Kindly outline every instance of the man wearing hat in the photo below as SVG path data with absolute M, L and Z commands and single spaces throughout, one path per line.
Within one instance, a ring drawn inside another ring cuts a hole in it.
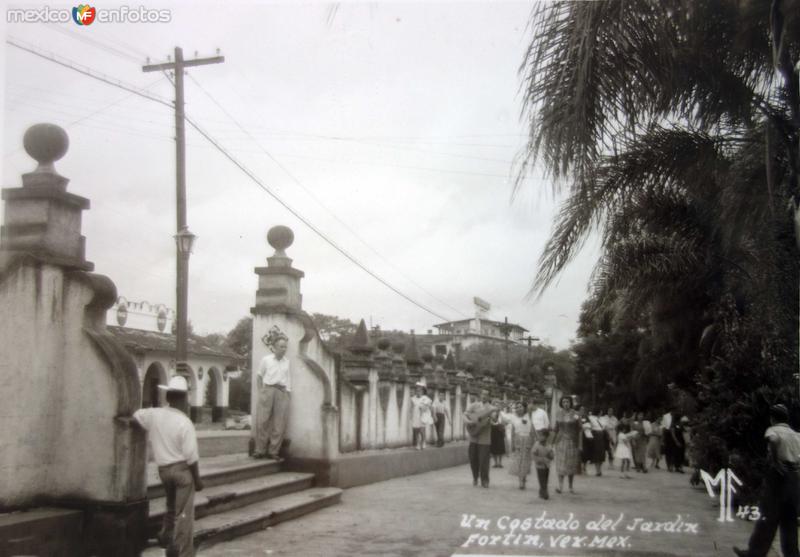
M 188 393 L 187 380 L 181 376 L 173 376 L 167 386 L 159 385 L 159 389 L 166 390 L 167 407 L 140 409 L 133 414 L 134 421 L 147 431 L 154 460 L 158 466 L 159 475 L 166 494 L 166 510 L 159 538 L 160 546 L 167 548 L 166 557 L 194 557 L 193 531 L 194 515 L 194 493 L 203 489 L 198 467 L 198 451 L 196 433 L 192 422 L 180 408 L 186 408 Z
M 769 551 L 778 528 L 780 527 L 781 548 L 784 557 L 800 557 L 798 550 L 797 521 L 800 498 L 800 435 L 788 425 L 789 414 L 787 408 L 782 404 L 776 404 L 770 408 L 771 427 L 766 430 L 765 434 L 768 444 L 767 467 L 764 490 L 759 509 L 761 516 L 756 523 L 749 541 L 748 549 L 744 550 L 734 547 L 734 551 L 738 557 L 765 557 Z

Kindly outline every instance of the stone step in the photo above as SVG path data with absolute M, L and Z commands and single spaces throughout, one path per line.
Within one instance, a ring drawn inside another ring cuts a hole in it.
M 56 508 L 41 507 L 19 512 L 0 513 L 0 556 L 47 555 L 79 555 L 83 548 L 82 540 L 84 517 L 82 511 Z
M 312 487 L 315 475 L 307 473 L 280 472 L 256 478 L 230 483 L 208 488 L 195 494 L 195 518 L 198 519 L 213 514 L 220 513 L 268 499 L 297 492 Z M 149 500 L 149 534 L 154 538 L 161 525 L 166 507 L 166 501 L 165 496 Z
M 235 454 L 233 455 L 224 455 L 208 458 L 201 458 L 199 466 L 201 477 L 206 488 L 208 488 L 276 473 L 280 471 L 280 461 L 264 459 L 259 460 L 253 459 L 244 454 Z M 157 466 L 152 462 L 147 465 L 148 483 L 147 493 L 150 500 L 164 496 L 164 491 L 158 473 Z
M 201 459 L 228 454 L 247 454 L 251 437 L 251 432 L 248 430 L 200 430 L 197 431 L 198 445 L 198 449 Z
M 196 520 L 194 531 L 195 546 L 207 545 L 230 540 L 309 513 L 322 508 L 336 504 L 340 501 L 342 490 L 338 488 L 311 488 L 299 492 L 274 498 Z M 151 547 L 143 553 L 143 557 L 163 557 L 164 550 L 157 547 Z

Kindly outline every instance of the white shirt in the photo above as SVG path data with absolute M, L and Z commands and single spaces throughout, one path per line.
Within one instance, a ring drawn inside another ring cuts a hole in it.
M 178 409 L 169 407 L 151 408 L 137 410 L 132 416 L 148 433 L 153 453 L 153 458 L 158 466 L 165 466 L 181 462 L 185 462 L 190 465 L 198 461 L 198 450 L 195 429 L 190 419 Z
M 287 391 L 291 391 L 291 379 L 288 358 L 284 355 L 279 361 L 274 354 L 268 354 L 261 360 L 257 374 L 261 379 L 263 385 L 280 385 L 285 387 Z
M 546 411 L 542 408 L 538 408 L 531 413 L 531 419 L 533 427 L 536 431 L 540 431 L 544 429 L 548 429 L 550 425 L 549 418 Z
M 671 413 L 666 413 L 662 418 L 662 425 L 664 429 L 670 429 L 671 427 L 672 421 L 672 417 Z
M 532 423 L 527 414 L 520 417 L 515 414 L 509 417 L 508 422 L 512 427 L 514 434 L 522 436 L 530 436 L 532 429 Z

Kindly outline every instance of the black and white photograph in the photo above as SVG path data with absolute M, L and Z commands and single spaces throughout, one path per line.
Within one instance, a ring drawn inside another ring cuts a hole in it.
M 0 557 L 800 557 L 800 0 L 393 0 L 327 2 L 320 0 L 74 2 L 25 0 L 1 4 L 0 110 Z

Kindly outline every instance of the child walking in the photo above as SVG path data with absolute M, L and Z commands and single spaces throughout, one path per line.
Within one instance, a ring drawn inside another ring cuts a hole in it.
M 620 467 L 622 474 L 622 478 L 627 479 L 632 478 L 628 473 L 630 469 L 632 457 L 631 441 L 636 432 L 632 433 L 629 423 L 621 423 L 618 427 L 617 444 L 615 451 L 615 458 L 620 459 L 622 463 Z
M 554 452 L 551 446 L 547 444 L 548 436 L 548 429 L 543 429 L 533 434 L 538 436 L 532 451 L 533 457 L 536 467 L 539 485 L 539 498 L 546 500 L 549 499 L 548 487 L 549 475 L 549 467 L 554 458 Z

